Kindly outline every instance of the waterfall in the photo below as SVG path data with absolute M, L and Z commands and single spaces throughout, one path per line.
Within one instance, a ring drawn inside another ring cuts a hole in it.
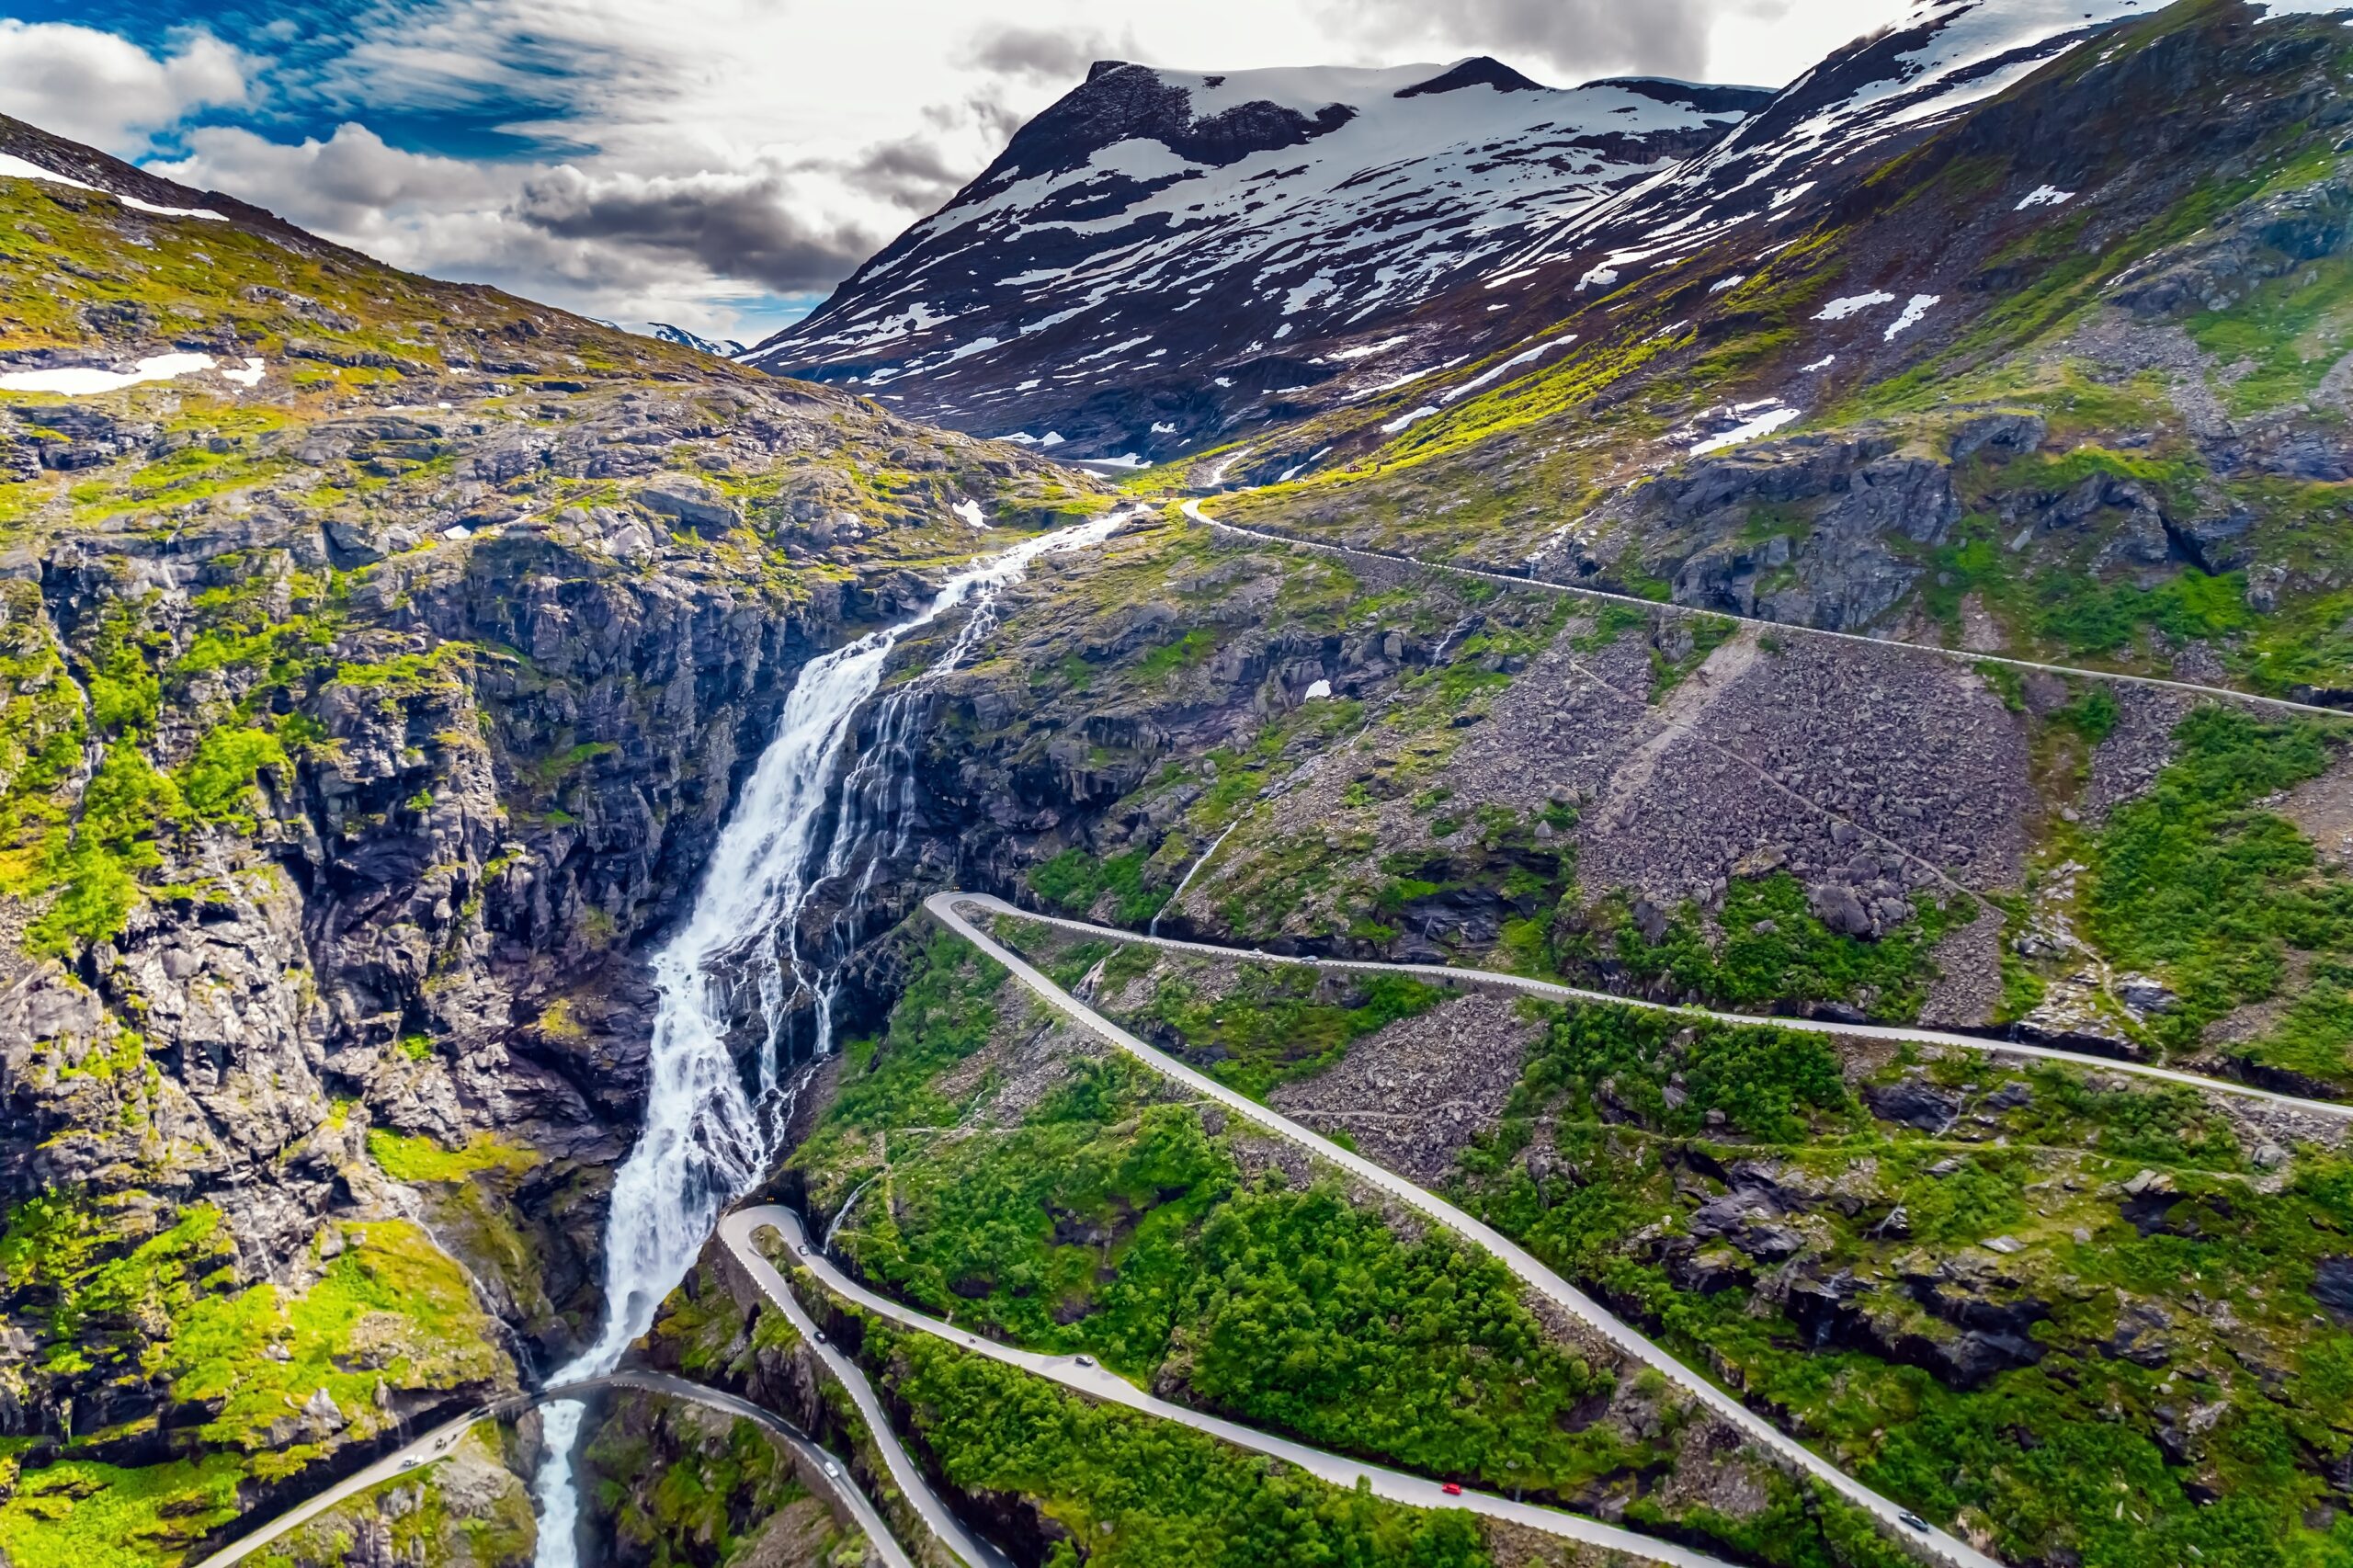
M 1186 870 L 1173 892 L 1149 923 L 1147 935 L 1155 938 L 1158 935 L 1162 917 L 1167 910 L 1176 907 L 1196 875 L 1208 864 L 1226 839 L 1248 814 L 1247 806 L 1233 823 L 1228 824 Z
M 642 1135 L 616 1176 L 606 1227 L 604 1317 L 597 1339 L 548 1380 L 556 1385 L 609 1372 L 690 1267 L 723 1210 L 763 1178 L 791 1105 L 781 1077 L 791 1009 L 805 996 L 814 1005 L 816 1054 L 831 1051 L 831 1010 L 853 931 L 836 930 L 825 954 L 800 952 L 798 920 L 820 884 L 846 873 L 884 831 L 903 848 L 914 782 L 907 767 L 920 695 L 961 665 L 995 623 L 998 593 L 1044 553 L 1100 543 L 1128 518 L 1124 512 L 1035 538 L 950 576 L 922 612 L 811 661 L 797 678 L 778 727 L 716 844 L 689 917 L 652 960 L 657 997 Z M 562 1401 L 544 1408 L 545 1456 L 534 1486 L 540 1510 L 538 1568 L 575 1568 L 577 1503 L 572 1458 L 584 1406 Z M 877 713 L 876 742 L 842 783 L 838 811 L 826 811 L 857 711 L 877 692 L 891 655 L 906 636 L 970 601 L 974 608 L 949 648 L 926 671 L 887 695 Z M 752 1087 L 727 1046 L 726 975 L 752 965 L 767 1028 Z M 871 886 L 881 852 L 870 855 L 847 919 Z

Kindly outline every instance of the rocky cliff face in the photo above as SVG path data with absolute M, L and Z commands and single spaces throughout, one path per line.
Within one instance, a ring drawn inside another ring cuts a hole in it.
M 1677 603 L 1825 630 L 1856 631 L 1871 625 L 1915 589 L 1927 554 L 1949 542 L 1965 512 L 1952 477 L 1954 465 L 1984 455 L 1990 462 L 2031 454 L 2044 439 L 2045 423 L 2033 415 L 1995 414 L 1966 422 L 1950 432 L 1943 458 L 1904 451 L 1899 435 L 1871 431 L 1764 444 L 1699 460 L 1606 507 L 1558 552 L 1531 563 L 1541 574 L 1581 582 L 1603 571 L 1609 554 L 1620 575 L 1670 582 Z M 2171 549 L 2156 503 L 2144 489 L 2108 476 L 2095 476 L 2058 496 L 2037 497 L 2025 505 L 2076 524 L 2106 504 L 2108 488 L 2151 518 L 2136 537 L 2154 535 L 2154 560 L 2162 563 Z
M 873 409 L 489 294 L 408 279 L 243 212 L 188 218 L 205 199 L 8 127 L 9 150 L 67 177 L 0 181 L 0 199 L 30 248 L 0 267 L 0 290 L 25 308 L 5 354 L 35 390 L 0 406 L 0 608 L 8 721 L 0 760 L 0 1427 L 22 1444 L 0 1512 L 0 1550 L 54 1538 L 54 1499 L 100 1494 L 156 1552 L 181 1551 L 246 1510 L 355 1462 L 398 1423 L 511 1386 L 565 1353 L 594 1312 L 606 1174 L 634 1136 L 649 998 L 642 949 L 678 909 L 801 664 L 928 595 L 925 574 L 986 537 L 1078 515 L 1092 499 L 1019 455 L 915 430 Z M 171 353 L 197 367 L 143 384 L 144 364 Z

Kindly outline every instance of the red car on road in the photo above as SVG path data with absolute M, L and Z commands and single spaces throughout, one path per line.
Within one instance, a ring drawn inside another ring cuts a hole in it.
M 1449 1482 L 1442 1484 L 1441 1490 L 1446 1495 L 1458 1496 L 1462 1494 L 1462 1488 L 1460 1484 Z

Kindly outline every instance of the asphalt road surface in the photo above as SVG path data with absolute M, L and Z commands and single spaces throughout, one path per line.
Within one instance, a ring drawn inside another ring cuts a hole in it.
M 2170 690 L 2275 709 L 2345 719 L 2344 710 L 2173 679 L 2063 665 L 1823 629 L 1653 600 L 1534 577 L 1424 560 L 1400 551 L 1369 550 L 1222 521 L 1204 513 L 1198 498 L 1181 502 L 1180 509 L 1192 520 L 1225 533 L 1266 542 L 1370 561 L 1386 561 L 1503 585 L 1627 605 L 1648 611 L 1700 615 L 1753 625 L 1779 633 L 1903 649 L 1972 665 L 1989 664 L 2020 669 Z

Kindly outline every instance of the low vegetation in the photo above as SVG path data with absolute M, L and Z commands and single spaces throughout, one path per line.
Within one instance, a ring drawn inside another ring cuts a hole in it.
M 1161 1081 L 1121 1061 L 1083 1055 L 1040 1063 L 1016 1044 L 1040 1028 L 1006 1011 L 1021 997 L 969 951 L 934 943 L 908 987 L 917 1005 L 874 1050 L 860 1084 L 904 1081 L 920 1062 L 958 1087 L 945 1101 L 896 1094 L 896 1115 L 878 1118 L 858 1083 L 856 1136 L 836 1113 L 796 1158 L 816 1196 L 854 1195 L 835 1241 L 869 1281 L 932 1313 L 994 1336 L 1059 1353 L 1083 1352 L 1167 1396 L 1333 1450 L 1589 1509 L 1613 1497 L 1654 1528 L 1752 1548 L 1759 1562 L 1808 1568 L 1893 1562 L 1870 1528 L 1758 1464 L 1747 1466 L 1764 1514 L 1722 1518 L 1688 1498 L 1654 1498 L 1640 1479 L 1672 1462 L 1691 1413 L 1659 1389 L 1631 1387 L 1543 1324 L 1500 1263 L 1438 1231 L 1405 1231 L 1329 1176 L 1290 1174 L 1261 1141 L 1197 1107 L 1169 1100 Z M 903 1392 L 959 1483 L 1023 1490 L 1085 1540 L 1108 1517 L 1112 1541 L 1196 1529 L 1190 1480 L 1167 1494 L 1165 1527 L 1131 1523 L 1105 1453 L 1124 1453 L 1124 1433 L 1063 1430 L 1054 1392 L 912 1335 L 883 1341 Z M 1267 999 L 1295 1028 L 1338 1032 L 1351 1007 L 1286 994 Z M 1126 961 L 1063 937 L 1037 956 L 1056 971 Z M 1760 1102 L 1770 1073 L 1726 1067 L 1719 1097 Z M 1009 1119 L 993 1108 L 1010 1085 L 1042 1071 L 1049 1087 Z M 1218 1011 L 1235 1025 L 1247 1017 L 1246 987 Z M 1194 1441 L 1143 1423 L 1156 1444 Z
M 1038 1499 L 1072 1537 L 1050 1548 L 1049 1568 L 1075 1568 L 1082 1561 L 1116 1568 L 1256 1568 L 1270 1562 L 1320 1562 L 1354 1568 L 1484 1568 L 1492 1562 L 1480 1528 L 1467 1513 L 1418 1512 L 1326 1485 L 1194 1432 L 1112 1406 L 1095 1405 L 1018 1372 L 921 1335 L 900 1336 L 869 1319 L 866 1354 L 892 1364 L 892 1383 L 951 1482 L 966 1490 L 1015 1493 Z
M 2345 1551 L 2344 1526 L 2310 1512 L 2328 1487 L 2321 1472 L 2353 1448 L 2341 1398 L 2343 1336 L 2312 1331 L 2316 1273 L 2353 1235 L 2352 1168 L 2342 1151 L 2265 1152 L 2288 1165 L 2285 1184 L 2249 1182 L 2249 1154 L 2230 1121 L 2193 1091 L 2094 1086 L 2072 1068 L 2010 1074 L 1961 1056 L 1868 1072 L 1859 1098 L 1840 1058 L 1817 1036 L 1696 1026 L 1617 1008 L 1541 1009 L 1547 1030 L 1501 1123 L 1463 1158 L 1460 1194 L 1475 1211 L 1657 1331 L 1681 1357 L 1714 1365 L 1862 1477 L 1930 1517 L 1991 1534 L 1996 1556 L 2136 1568 L 2185 1562 L 2306 1562 Z

